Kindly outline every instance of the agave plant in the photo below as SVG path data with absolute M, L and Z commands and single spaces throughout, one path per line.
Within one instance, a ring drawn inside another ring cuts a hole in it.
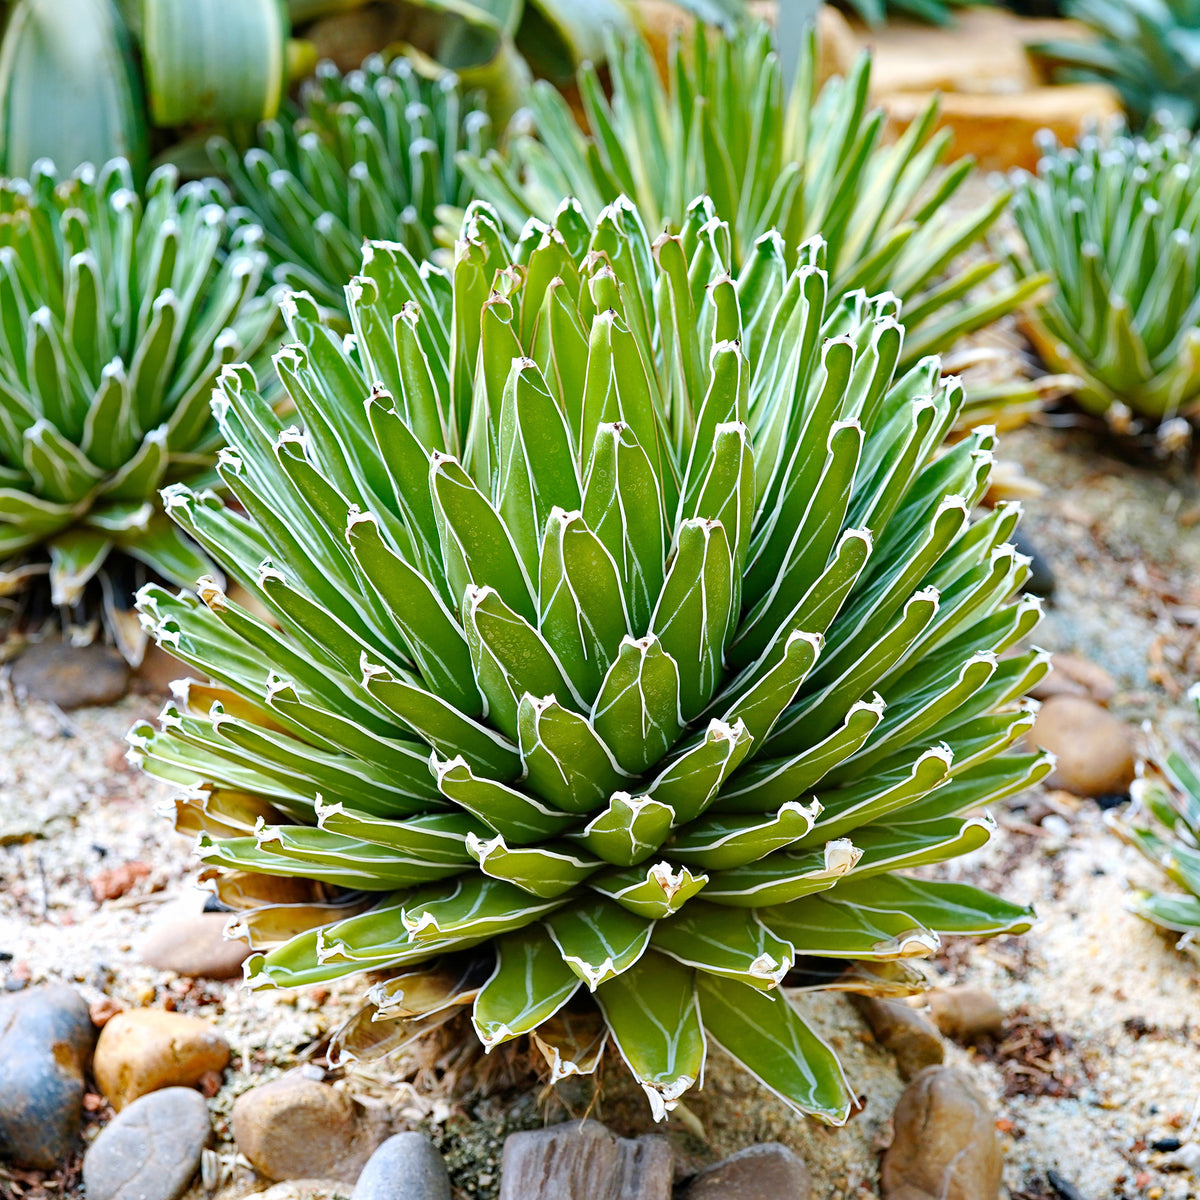
M 1114 85 L 1135 128 L 1164 113 L 1184 126 L 1194 128 L 1200 117 L 1200 0 L 1066 0 L 1063 14 L 1086 25 L 1096 36 L 1095 40 L 1067 39 L 1037 44 L 1031 49 L 1055 65 L 1058 76 L 1064 80 L 1097 81 Z
M 1052 273 L 1057 285 L 1052 297 L 1029 314 L 1027 329 L 1042 358 L 1055 370 L 1079 377 L 1078 401 L 1089 413 L 1117 415 L 1129 412 L 1154 423 L 1194 412 L 1200 397 L 1200 158 L 1187 133 L 1167 128 L 1150 140 L 1121 135 L 1083 137 L 1077 148 L 1063 148 L 1047 133 L 1036 177 L 1024 174 L 1012 210 L 1024 242 L 1012 255 L 1017 274 Z
M 1105 815 L 1111 826 L 1183 891 L 1156 892 L 1138 891 L 1129 899 L 1132 911 L 1165 929 L 1183 934 L 1189 945 L 1200 932 L 1200 765 L 1179 751 L 1163 754 L 1157 764 L 1143 769 L 1131 788 L 1133 803 L 1127 811 L 1112 811 Z M 1200 687 L 1192 689 L 1191 697 L 1200 707 Z
M 1010 601 L 1028 566 L 1008 541 L 1018 515 L 1011 503 L 969 519 L 987 485 L 994 437 L 985 428 L 938 453 L 963 397 L 932 357 L 899 374 L 903 336 L 892 296 L 830 299 L 823 242 L 810 240 L 790 266 L 779 234 L 765 233 L 732 278 L 729 231 L 706 200 L 689 206 L 682 231 L 650 240 L 633 204 L 619 199 L 590 222 L 573 200 L 511 244 L 487 205 L 469 207 L 450 269 L 418 264 L 400 244 L 371 243 L 350 289 L 351 338 L 331 333 L 307 296 L 286 306 L 293 343 L 275 361 L 305 428 L 286 427 L 256 393 L 251 373 L 231 367 L 214 403 L 228 446 L 218 467 L 243 511 L 183 486 L 168 490 L 168 510 L 267 607 L 264 621 L 206 580 L 195 596 L 146 587 L 139 608 L 154 638 L 212 682 L 183 684 L 159 723 L 131 731 L 132 758 L 184 789 L 177 808 L 257 951 L 246 964 L 251 985 L 299 986 L 364 970 L 391 970 L 348 1039 L 385 1042 L 467 1006 L 485 1048 L 530 1033 L 557 1076 L 590 1071 L 610 1039 L 661 1116 L 702 1074 L 707 1038 L 716 1040 L 798 1110 L 838 1123 L 852 1104 L 837 1060 L 778 986 L 806 962 L 862 960 L 844 986 L 915 986 L 903 957 L 931 953 L 942 934 L 1024 930 L 1031 911 L 970 888 L 906 875 L 983 844 L 993 826 L 979 806 L 1022 788 L 1049 770 L 1045 756 L 1006 752 L 1033 718 L 1018 698 L 1047 665 L 1039 651 L 1011 652 L 1038 620 L 1037 600 Z M 254 874 L 297 877 L 339 890 L 335 896 L 264 904 Z
M 894 18 L 913 18 L 934 25 L 948 25 L 953 23 L 956 8 L 990 6 L 991 0 L 838 0 L 839 6 L 851 12 L 872 27 L 877 27 Z
M 893 145 L 882 144 L 886 114 L 869 108 L 870 58 L 864 55 L 846 79 L 833 78 L 817 93 L 815 36 L 807 37 L 790 93 L 785 88 L 779 60 L 764 26 L 710 44 L 700 32 L 687 50 L 677 42 L 672 49 L 669 88 L 662 85 L 646 42 L 634 38 L 610 45 L 611 101 L 606 99 L 596 69 L 585 64 L 577 78 L 590 132 L 581 133 L 563 96 L 547 84 L 534 84 L 528 102 L 535 133 L 512 137 L 507 150 L 462 163 L 479 196 L 493 203 L 515 237 L 531 214 L 549 222 L 564 196 L 577 197 L 590 221 L 620 194 L 633 198 L 647 227 L 655 232 L 683 226 L 690 197 L 707 193 L 730 226 L 734 265 L 746 262 L 764 231 L 778 229 L 791 258 L 802 241 L 819 233 L 825 240 L 831 294 L 892 292 L 903 301 L 906 338 L 902 367 L 949 348 L 959 337 L 992 322 L 1038 290 L 1040 280 L 1028 279 L 981 296 L 978 290 L 1000 265 L 984 253 L 964 267 L 961 256 L 979 243 L 1009 202 L 1004 190 L 980 208 L 952 220 L 946 207 L 972 170 L 969 158 L 940 169 L 951 135 L 935 131 L 937 104 L 932 102 Z
M 11 594 L 48 569 L 54 605 L 74 606 L 114 550 L 133 556 L 167 580 L 188 585 L 212 564 L 194 543 L 164 516 L 157 492 L 165 483 L 209 477 L 220 435 L 210 410 L 210 392 L 222 368 L 259 350 L 276 320 L 276 305 L 260 292 L 267 259 L 247 227 L 228 245 L 221 196 L 209 183 L 178 187 L 174 170 L 156 170 L 144 194 L 135 191 L 129 163 L 115 159 L 96 172 L 88 168 L 61 183 L 52 166 L 40 162 L 30 181 L 8 180 L 0 186 L 0 539 L 0 594 Z
M 230 180 L 244 216 L 266 230 L 265 244 L 276 265 L 276 276 L 296 290 L 306 290 L 327 308 L 345 313 L 344 283 L 358 270 L 364 239 L 400 240 L 419 258 L 432 253 L 436 206 L 446 203 L 461 206 L 468 198 L 467 186 L 455 163 L 458 150 L 479 154 L 491 145 L 491 123 L 475 93 L 462 94 L 452 74 L 433 81 L 420 77 L 406 59 L 396 58 L 388 65 L 377 55 L 344 77 L 329 63 L 323 63 L 301 93 L 300 105 L 259 127 L 260 146 L 241 156 L 226 139 L 214 139 L 209 146 L 215 164 Z

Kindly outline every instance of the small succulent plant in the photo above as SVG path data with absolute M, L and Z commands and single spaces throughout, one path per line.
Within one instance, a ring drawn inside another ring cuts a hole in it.
M 1200 764 L 1178 751 L 1161 754 L 1155 764 L 1144 765 L 1130 792 L 1134 803 L 1126 810 L 1112 810 L 1106 815 L 1110 825 L 1183 891 L 1152 892 L 1139 890 L 1130 899 L 1131 910 L 1164 929 L 1182 934 L 1190 946 L 1200 933 Z M 1194 688 L 1190 696 L 1200 707 L 1200 688 Z
M 267 260 L 249 227 L 228 241 L 221 196 L 209 183 L 178 186 L 173 169 L 155 171 L 144 192 L 135 191 L 129 165 L 120 159 L 60 181 L 50 164 L 37 163 L 31 181 L 7 180 L 0 188 L 0 592 L 11 596 L 48 571 L 54 605 L 75 606 L 114 551 L 139 559 L 166 580 L 188 585 L 212 565 L 196 544 L 163 514 L 157 491 L 176 480 L 209 478 L 220 438 L 210 407 L 211 390 L 224 365 L 251 357 L 263 345 L 277 318 L 276 303 L 261 291 Z
M 818 91 L 815 35 L 806 41 L 789 95 L 768 29 L 758 26 L 710 45 L 703 35 L 672 48 L 669 87 L 662 86 L 648 46 L 638 38 L 612 43 L 607 59 L 612 95 L 607 100 L 596 70 L 586 64 L 577 76 L 589 132 L 581 132 L 564 97 L 547 83 L 534 84 L 528 102 L 534 132 L 511 137 L 507 148 L 462 163 L 479 196 L 495 205 L 515 237 L 530 214 L 549 221 L 564 196 L 576 196 L 590 220 L 621 194 L 635 201 L 648 230 L 681 228 L 691 197 L 706 192 L 730 227 L 733 263 L 745 263 L 763 232 L 778 228 L 790 257 L 808 236 L 824 237 L 831 293 L 892 291 L 902 302 L 906 335 L 903 366 L 948 349 L 963 335 L 992 322 L 1038 290 L 1039 280 L 1027 279 L 989 291 L 981 288 L 1000 264 L 981 250 L 982 240 L 1009 202 L 1002 189 L 983 206 L 952 219 L 948 205 L 970 173 L 969 158 L 941 167 L 952 134 L 935 131 L 937 104 L 932 101 L 896 142 L 884 144 L 885 113 L 869 107 L 870 59 L 864 54 L 846 78 L 834 78 Z M 964 253 L 975 250 L 975 260 L 964 266 Z
M 1012 210 L 1024 244 L 1013 252 L 1013 265 L 1018 274 L 1049 272 L 1057 282 L 1051 298 L 1028 313 L 1027 331 L 1043 359 L 1056 371 L 1078 376 L 1077 400 L 1085 410 L 1123 424 L 1132 416 L 1156 423 L 1192 414 L 1200 403 L 1200 154 L 1187 132 L 1168 128 L 1148 140 L 1120 133 L 1084 136 L 1076 148 L 1063 148 L 1047 133 L 1036 177 L 1023 173 Z
M 933 357 L 898 373 L 903 337 L 893 297 L 830 296 L 822 241 L 809 240 L 791 265 L 779 234 L 763 234 L 732 278 L 729 229 L 704 199 L 688 206 L 681 231 L 650 240 L 634 205 L 620 199 L 589 221 L 573 200 L 510 244 L 493 209 L 470 206 L 449 268 L 417 263 L 400 244 L 371 243 L 348 290 L 353 336 L 334 335 L 307 296 L 286 306 L 293 342 L 276 361 L 304 429 L 284 425 L 258 395 L 250 372 L 229 368 L 214 404 L 229 446 L 218 465 L 241 510 L 185 486 L 170 489 L 168 509 L 270 612 L 264 620 L 206 581 L 195 596 L 147 586 L 139 608 L 154 638 L 212 682 L 182 684 L 159 722 L 131 730 L 132 758 L 183 789 L 176 808 L 256 951 L 246 965 L 251 985 L 299 986 L 372 969 L 396 976 L 372 988 L 358 1035 L 388 1044 L 467 1008 L 486 1049 L 528 1033 L 557 1076 L 589 1072 L 611 1040 L 661 1117 L 702 1074 L 708 1038 L 717 1041 L 798 1110 L 840 1123 L 852 1104 L 838 1061 L 778 986 L 815 962 L 860 962 L 808 973 L 822 986 L 920 988 L 904 958 L 933 952 L 941 934 L 1022 931 L 1031 911 L 971 888 L 906 875 L 980 846 L 993 826 L 980 807 L 1045 775 L 1046 757 L 1011 751 L 1033 716 L 1019 697 L 1047 667 L 1044 653 L 1012 650 L 1038 621 L 1038 601 L 1013 598 L 1028 568 L 1008 540 L 1019 513 L 1007 503 L 971 521 L 990 474 L 993 434 L 985 428 L 940 451 L 963 395 Z M 255 873 L 314 881 L 337 893 L 297 904 L 263 903 Z
M 418 257 L 428 257 L 434 249 L 435 210 L 442 204 L 461 206 L 468 199 L 468 188 L 455 163 L 459 150 L 480 155 L 491 145 L 491 122 L 475 94 L 461 92 L 452 74 L 427 81 L 403 57 L 386 64 L 377 55 L 343 77 L 331 63 L 319 64 L 314 79 L 303 86 L 299 104 L 258 127 L 260 146 L 240 155 L 225 138 L 209 143 L 215 164 L 230 180 L 238 204 L 266 233 L 265 244 L 276 266 L 276 277 L 295 290 L 306 290 L 328 309 L 345 312 L 344 283 L 358 270 L 364 239 L 400 240 Z
M 1093 39 L 1065 39 L 1036 44 L 1032 49 L 1055 66 L 1058 77 L 1065 81 L 1100 81 L 1116 86 L 1131 122 L 1137 129 L 1165 114 L 1184 127 L 1194 128 L 1200 120 L 1200 0 L 1066 0 L 1064 15 L 1084 24 L 1097 36 Z

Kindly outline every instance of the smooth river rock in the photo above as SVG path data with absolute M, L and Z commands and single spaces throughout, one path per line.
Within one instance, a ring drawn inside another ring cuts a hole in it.
M 9 1160 L 22 1167 L 50 1170 L 59 1164 L 71 1148 L 81 1120 L 86 1075 L 96 1037 L 86 1002 L 75 990 L 64 986 L 44 986 L 0 997 L 0 1160 Z
M 242 964 L 251 952 L 248 942 L 225 938 L 224 931 L 229 919 L 228 913 L 206 912 L 163 922 L 152 928 L 140 945 L 140 956 L 144 963 L 157 969 L 171 971 L 185 977 L 221 980 L 241 977 Z
M 221 1072 L 229 1061 L 230 1050 L 227 1042 L 209 1021 L 163 1010 L 143 1008 L 120 1012 L 105 1024 L 97 1044 L 93 1068 L 97 1086 L 117 1111 L 141 1096 L 161 1088 L 196 1085 L 210 1072 Z
M 441 1155 L 426 1135 L 411 1131 L 393 1135 L 375 1151 L 358 1178 L 351 1200 L 451 1200 L 451 1187 L 448 1173 Z
M 129 665 L 113 647 L 97 643 L 79 647 L 67 645 L 59 641 L 45 641 L 29 646 L 13 664 L 11 674 L 12 688 L 17 697 L 52 703 L 65 710 L 87 706 L 113 703 L 127 692 L 130 676 Z
M 683 1193 L 682 1200 L 808 1200 L 811 1195 L 811 1177 L 803 1159 L 781 1143 L 764 1143 L 743 1149 L 694 1177 Z
M 209 1111 L 203 1096 L 191 1088 L 171 1087 L 146 1094 L 126 1106 L 102 1131 L 88 1150 L 83 1163 L 83 1179 L 87 1200 L 176 1200 L 186 1191 L 199 1166 L 202 1152 L 211 1134 Z
M 851 999 L 871 1028 L 877 1041 L 895 1055 L 899 1073 L 904 1080 L 910 1080 L 926 1067 L 941 1063 L 945 1054 L 945 1046 L 936 1029 L 918 1012 L 904 1002 L 862 995 L 852 995 Z

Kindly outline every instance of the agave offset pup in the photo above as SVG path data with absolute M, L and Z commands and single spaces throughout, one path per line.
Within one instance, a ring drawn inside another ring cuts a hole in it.
M 209 406 L 212 388 L 224 366 L 250 357 L 264 344 L 277 317 L 275 302 L 261 291 L 267 263 L 251 227 L 228 239 L 220 193 L 209 183 L 178 186 L 173 169 L 156 170 L 143 193 L 135 190 L 129 164 L 119 159 L 60 181 L 51 164 L 40 162 L 29 181 L 9 180 L 0 185 L 0 594 L 11 597 L 48 572 L 53 605 L 71 609 L 115 553 L 133 557 L 166 580 L 189 586 L 213 565 L 194 542 L 163 514 L 158 489 L 184 479 L 208 481 L 221 437 Z
M 1129 907 L 1133 912 L 1164 929 L 1184 935 L 1180 944 L 1194 947 L 1200 931 L 1200 765 L 1180 751 L 1161 754 L 1155 763 L 1144 766 L 1131 788 L 1132 805 L 1124 810 L 1113 810 L 1105 815 L 1111 827 L 1167 876 L 1179 891 L 1152 892 L 1139 889 L 1130 896 Z M 1200 708 L 1200 687 L 1195 687 L 1190 695 Z
M 511 137 L 505 149 L 462 164 L 478 195 L 495 205 L 515 238 L 530 215 L 549 222 L 563 197 L 577 197 L 589 221 L 621 194 L 634 200 L 649 231 L 678 230 L 688 221 L 691 198 L 706 193 L 730 228 L 732 261 L 738 267 L 751 257 L 761 234 L 777 228 L 793 265 L 798 245 L 817 234 L 824 238 L 831 297 L 862 289 L 871 295 L 891 291 L 902 301 L 906 334 L 901 367 L 949 349 L 960 337 L 994 321 L 1037 292 L 1045 279 L 1030 278 L 980 291 L 1001 265 L 984 251 L 983 240 L 1009 201 L 1004 189 L 978 209 L 950 219 L 947 206 L 971 172 L 970 158 L 942 165 L 952 134 L 936 130 L 937 104 L 932 101 L 894 144 L 883 144 L 886 114 L 869 106 L 870 58 L 864 54 L 846 79 L 834 77 L 818 91 L 815 33 L 806 40 L 789 94 L 769 31 L 761 25 L 710 44 L 701 29 L 687 46 L 676 41 L 671 51 L 669 87 L 662 85 L 649 46 L 640 38 L 613 41 L 607 54 L 612 99 L 607 99 L 596 69 L 586 63 L 576 76 L 589 130 L 582 133 L 562 93 L 545 83 L 534 84 L 527 100 L 534 131 Z
M 939 454 L 963 397 L 932 357 L 900 373 L 903 335 L 892 296 L 830 298 L 823 243 L 810 240 L 791 265 L 779 234 L 766 233 L 731 277 L 729 231 L 706 200 L 690 206 L 682 231 L 650 240 L 634 206 L 619 200 L 590 221 L 571 200 L 512 244 L 487 205 L 468 209 L 451 269 L 417 263 L 400 244 L 370 244 L 349 292 L 353 337 L 335 336 L 302 295 L 287 310 L 293 342 L 276 361 L 304 429 L 283 425 L 239 368 L 227 370 L 215 407 L 229 446 L 218 467 L 244 512 L 183 486 L 169 491 L 168 508 L 271 612 L 264 622 L 207 581 L 195 596 L 146 587 L 139 605 L 153 637 L 212 681 L 184 684 L 159 723 L 131 731 L 132 757 L 184 789 L 176 808 L 256 951 L 246 966 L 251 985 L 301 986 L 366 970 L 390 972 L 345 1043 L 390 1045 L 467 1007 L 484 1048 L 528 1033 L 557 1076 L 593 1071 L 605 1043 L 615 1045 L 660 1117 L 702 1076 L 708 1041 L 717 1041 L 799 1111 L 840 1123 L 853 1103 L 838 1062 L 779 985 L 820 959 L 860 961 L 840 987 L 921 987 L 904 957 L 932 953 L 941 935 L 1024 930 L 1031 911 L 963 885 L 916 880 L 904 872 L 979 847 L 993 826 L 979 806 L 1025 787 L 1049 770 L 1045 756 L 1009 752 L 1033 716 L 1019 698 L 1047 666 L 1037 650 L 1009 654 L 1039 619 L 1036 599 L 1011 600 L 1028 567 L 1008 541 L 1018 515 L 1012 504 L 970 521 L 989 479 L 993 433 L 982 429 Z M 292 876 L 337 890 L 285 904 L 256 901 L 253 874 Z
M 342 76 L 330 62 L 319 64 L 314 78 L 302 87 L 299 103 L 258 127 L 259 146 L 242 155 L 225 139 L 213 139 L 209 148 L 215 165 L 230 181 L 242 217 L 262 227 L 277 279 L 295 290 L 305 290 L 329 310 L 345 315 L 344 283 L 358 270 L 364 240 L 400 240 L 418 258 L 430 257 L 434 249 L 435 211 L 442 203 L 461 207 L 469 198 L 469 189 L 455 162 L 460 151 L 480 155 L 492 145 L 491 123 L 478 93 L 463 93 L 453 75 L 423 79 L 404 57 L 388 63 L 373 55 L 360 69 Z
M 1085 410 L 1124 426 L 1133 417 L 1152 424 L 1193 416 L 1200 406 L 1200 154 L 1187 131 L 1167 128 L 1149 140 L 1124 134 L 1083 136 L 1077 147 L 1062 147 L 1047 133 L 1036 177 L 1022 172 L 1012 212 L 1024 242 L 1011 255 L 1015 272 L 1029 276 L 1049 271 L 1057 283 L 1051 298 L 1028 312 L 1027 331 L 1043 359 L 1056 371 L 1078 376 L 1077 401 Z

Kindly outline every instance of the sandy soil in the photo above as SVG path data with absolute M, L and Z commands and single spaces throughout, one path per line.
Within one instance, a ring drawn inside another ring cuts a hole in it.
M 1159 1138 L 1186 1138 L 1200 1110 L 1200 974 L 1194 961 L 1122 908 L 1128 881 L 1148 881 L 1142 861 L 1105 830 L 1096 804 L 1026 794 L 1006 806 L 998 836 L 985 851 L 948 871 L 1040 905 L 1041 922 L 1026 938 L 953 945 L 933 967 L 940 980 L 989 987 L 1010 1015 L 1000 1040 L 950 1051 L 994 1098 L 1007 1149 L 1006 1181 L 1015 1200 L 1051 1197 L 1046 1172 L 1054 1170 L 1088 1198 L 1196 1196 L 1197 1180 L 1164 1168 L 1165 1155 L 1148 1147 Z M 130 724 L 158 706 L 147 696 L 68 715 L 2 698 L 0 718 L 0 985 L 65 979 L 93 1002 L 107 996 L 121 1006 L 164 1004 L 216 1020 L 235 1050 L 232 1068 L 212 1102 L 219 1141 L 206 1170 L 232 1197 L 250 1186 L 228 1140 L 227 1116 L 234 1098 L 253 1083 L 299 1062 L 351 1008 L 355 987 L 291 995 L 243 992 L 234 985 L 186 982 L 139 965 L 136 941 L 153 922 L 202 903 L 188 847 L 160 812 L 164 791 L 123 764 L 121 737 Z M 1166 470 L 1125 465 L 1085 432 L 1034 426 L 1004 437 L 1001 451 L 1047 488 L 1028 502 L 1024 532 L 1053 567 L 1059 586 L 1037 640 L 1052 649 L 1074 650 L 1105 666 L 1119 682 L 1112 709 L 1132 720 L 1152 719 L 1169 736 L 1198 740 L 1200 729 L 1182 693 L 1200 674 L 1200 533 L 1189 525 L 1196 501 L 1193 481 L 1168 479 Z M 822 997 L 810 1005 L 813 1019 L 844 1053 L 852 1080 L 868 1099 L 865 1111 L 841 1132 L 796 1121 L 734 1069 L 712 1069 L 709 1085 L 669 1127 L 682 1167 L 698 1165 L 753 1141 L 780 1137 L 806 1155 L 821 1198 L 875 1196 L 878 1155 L 900 1085 L 892 1062 L 841 997 Z M 429 1073 L 415 1090 L 394 1069 L 377 1067 L 341 1081 L 370 1105 L 387 1107 L 397 1125 L 419 1124 L 433 1132 L 451 1164 L 461 1196 L 495 1196 L 499 1149 L 506 1131 L 579 1112 L 596 1098 L 573 1092 L 541 1100 L 536 1090 L 462 1104 L 446 1100 Z M 618 1074 L 608 1073 L 595 1113 L 626 1133 L 645 1129 L 648 1119 Z M 88 882 L 103 870 L 134 861 L 152 869 L 125 897 L 98 904 Z M 0 1195 L 79 1196 L 77 1165 L 41 1188 L 0 1171 Z M 84 1133 L 93 1134 L 107 1114 L 102 1108 L 88 1118 Z

